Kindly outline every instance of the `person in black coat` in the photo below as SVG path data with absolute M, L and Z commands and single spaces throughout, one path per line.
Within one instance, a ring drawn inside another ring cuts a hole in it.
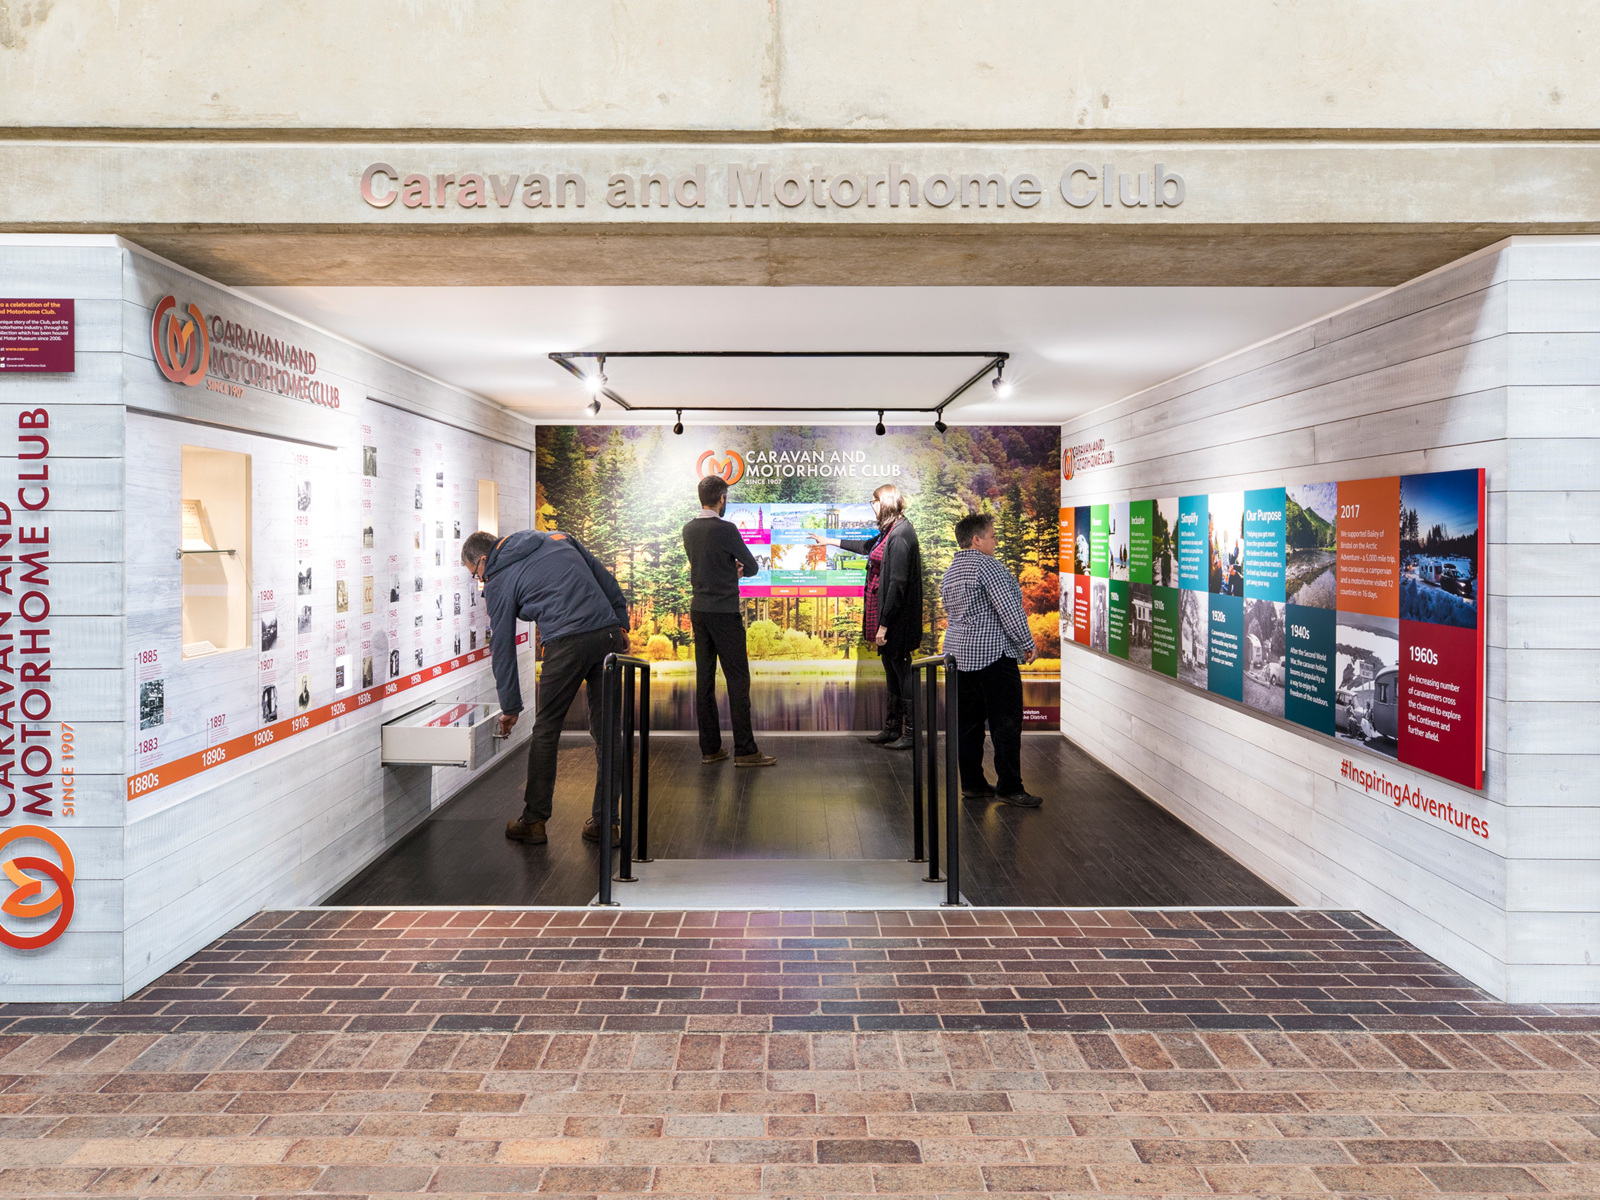
M 885 668 L 888 691 L 884 728 L 867 740 L 897 750 L 912 748 L 909 710 L 911 659 L 923 639 L 923 569 L 919 542 L 913 525 L 904 515 L 904 498 L 894 484 L 878 486 L 873 495 L 873 508 L 879 524 L 879 534 L 865 541 L 841 540 L 835 543 L 846 551 L 867 556 L 868 564 L 863 623 L 863 638 L 877 648 Z M 820 545 L 826 540 L 814 534 L 810 538 Z

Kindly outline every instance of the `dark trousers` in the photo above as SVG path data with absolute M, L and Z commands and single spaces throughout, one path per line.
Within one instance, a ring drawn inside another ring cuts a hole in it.
M 903 719 L 905 729 L 910 729 L 910 715 L 908 707 L 911 693 L 911 653 L 892 654 L 885 651 L 880 653 L 886 676 L 888 711 L 891 718 Z
M 749 670 L 745 628 L 741 614 L 691 611 L 697 671 L 697 711 L 700 749 L 703 755 L 715 753 L 721 748 L 721 734 L 715 687 L 715 671 L 720 660 L 727 684 L 734 739 L 733 753 L 738 757 L 758 753 L 752 729 Z
M 600 713 L 604 658 L 611 653 L 628 653 L 630 646 L 619 626 L 564 637 L 544 643 L 544 656 L 539 679 L 537 713 L 530 742 L 523 820 L 530 823 L 547 821 L 551 816 L 560 737 L 565 718 L 575 699 L 580 685 L 586 686 L 590 714 L 589 731 L 594 742 L 597 772 L 591 815 L 599 821 L 603 800 L 599 776 L 601 754 Z M 619 779 L 613 798 L 620 794 Z
M 966 791 L 980 791 L 986 784 L 983 765 L 984 735 L 986 722 L 994 749 L 998 793 L 1003 796 L 1017 795 L 1024 791 L 1020 770 L 1020 752 L 1023 709 L 1023 690 L 1017 660 L 1003 657 L 977 672 L 958 672 L 959 722 L 959 757 L 961 784 Z

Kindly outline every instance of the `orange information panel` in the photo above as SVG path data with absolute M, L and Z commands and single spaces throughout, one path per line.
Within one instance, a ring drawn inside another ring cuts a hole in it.
M 1399 616 L 1400 552 L 1400 477 L 1390 477 L 1337 483 L 1337 608 L 1340 612 L 1391 618 Z
M 1062 576 L 1069 576 L 1073 574 L 1074 520 L 1075 509 L 1069 507 L 1059 508 L 1058 572 Z

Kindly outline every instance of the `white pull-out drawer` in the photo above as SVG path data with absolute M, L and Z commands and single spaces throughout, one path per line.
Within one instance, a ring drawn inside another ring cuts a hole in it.
M 381 759 L 384 765 L 449 765 L 473 769 L 486 763 L 498 753 L 502 742 L 493 736 L 500 710 L 495 704 L 436 701 L 383 725 Z

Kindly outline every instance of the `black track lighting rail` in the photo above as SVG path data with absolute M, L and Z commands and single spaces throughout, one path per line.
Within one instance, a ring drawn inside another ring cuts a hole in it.
M 884 413 L 935 414 L 937 423 L 942 426 L 944 410 L 990 373 L 1000 376 L 1010 354 L 1002 351 L 589 351 L 549 353 L 549 358 L 582 382 L 595 378 L 579 364 L 586 360 L 595 361 L 600 378 L 604 380 L 604 364 L 607 359 L 663 358 L 826 359 L 885 359 L 960 358 L 985 360 L 975 372 L 937 403 L 925 406 L 881 406 L 875 401 L 868 406 L 839 406 L 819 405 L 804 411 L 835 413 L 878 413 L 880 420 Z M 682 412 L 722 413 L 727 412 L 794 412 L 792 406 L 764 406 L 756 405 L 716 406 L 671 404 L 657 405 L 631 403 L 603 381 L 598 393 L 626 412 L 676 412 L 680 426 Z

